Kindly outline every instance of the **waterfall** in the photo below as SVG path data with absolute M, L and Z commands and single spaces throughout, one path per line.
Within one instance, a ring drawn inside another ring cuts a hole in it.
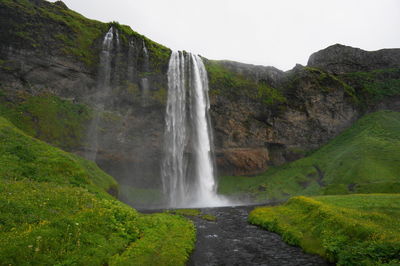
M 227 202 L 216 194 L 216 185 L 214 174 L 212 152 L 212 138 L 209 114 L 208 82 L 207 73 L 201 58 L 196 55 L 179 52 L 173 52 L 170 59 L 168 73 L 168 97 L 166 110 L 164 143 L 165 155 L 163 160 L 161 173 L 164 192 L 168 198 L 170 207 L 207 206 L 218 206 L 227 204 Z
M 88 150 L 85 155 L 86 158 L 90 160 L 95 161 L 97 156 L 99 138 L 98 134 L 99 130 L 98 129 L 101 115 L 104 110 L 105 103 L 110 92 L 111 74 L 111 65 L 112 57 L 111 53 L 113 49 L 114 32 L 114 28 L 112 26 L 105 36 L 102 45 L 102 50 L 100 56 L 100 61 L 98 73 L 96 90 L 94 102 L 95 108 L 94 112 L 94 116 L 89 127 L 87 138 L 88 140 Z M 119 43 L 118 36 L 117 38 L 117 44 Z
M 143 77 L 142 77 L 140 81 L 142 90 L 142 105 L 143 107 L 147 106 L 147 103 L 149 95 L 149 81 L 147 77 L 145 76 Z M 147 72 L 149 72 L 149 56 L 147 48 L 144 41 L 143 42 L 143 71 L 146 73 L 143 75 L 147 75 Z
M 185 62 L 183 53 L 173 52 L 169 63 L 168 76 L 168 98 L 167 103 L 165 124 L 166 122 L 164 143 L 165 147 L 165 157 L 163 161 L 161 172 L 164 192 L 168 197 L 170 206 L 178 206 L 183 203 L 187 202 L 187 196 L 188 185 L 186 181 L 186 175 L 187 159 L 184 155 L 187 142 L 186 117 L 186 101 L 185 78 Z
M 127 66 L 128 64 L 127 71 L 127 79 L 129 82 L 133 82 L 134 80 L 134 70 L 135 70 L 133 58 L 134 58 L 134 52 L 135 48 L 134 43 L 131 39 L 129 42 L 128 56 L 127 61 L 128 59 Z

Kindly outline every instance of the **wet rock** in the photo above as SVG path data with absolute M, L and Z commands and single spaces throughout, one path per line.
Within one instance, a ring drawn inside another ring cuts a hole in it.
M 263 148 L 238 148 L 234 149 L 228 149 L 217 152 L 217 164 L 220 174 L 229 175 L 254 175 L 263 172 L 267 169 L 267 162 L 269 161 L 269 157 L 267 149 Z

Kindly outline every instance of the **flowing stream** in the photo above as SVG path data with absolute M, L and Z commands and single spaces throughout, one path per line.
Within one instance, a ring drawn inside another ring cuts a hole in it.
M 197 240 L 195 249 L 186 265 L 191 266 L 203 266 L 207 265 L 218 266 L 225 265 L 268 266 L 305 266 L 334 265 L 327 262 L 319 256 L 305 253 L 298 247 L 291 246 L 282 241 L 281 237 L 276 234 L 247 223 L 248 212 L 252 210 L 255 206 L 240 206 L 236 207 L 208 208 L 201 210 L 203 214 L 211 215 L 215 217 L 216 221 L 209 221 L 199 218 L 192 218 L 197 227 Z
M 228 204 L 228 202 L 217 195 L 214 174 L 212 150 L 212 136 L 209 115 L 208 79 L 205 67 L 200 57 L 189 53 L 173 52 L 170 59 L 168 74 L 168 96 L 165 123 L 165 155 L 161 171 L 164 193 L 168 198 L 170 207 L 182 207 L 219 206 Z

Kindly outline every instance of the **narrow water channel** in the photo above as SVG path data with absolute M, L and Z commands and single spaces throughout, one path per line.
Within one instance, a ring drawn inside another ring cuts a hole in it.
M 247 223 L 247 219 L 248 213 L 255 207 L 251 206 L 242 206 L 238 207 L 233 207 L 211 208 L 202 209 L 203 214 L 208 214 L 216 217 L 216 221 L 209 221 L 198 218 L 193 219 L 196 225 L 197 231 L 197 240 L 196 247 L 190 258 L 188 265 L 193 266 L 218 265 L 260 265 L 277 266 L 296 265 L 301 266 L 310 265 L 331 265 L 320 257 L 315 255 L 305 254 L 300 248 L 291 246 L 283 242 L 280 236 L 276 234 Z

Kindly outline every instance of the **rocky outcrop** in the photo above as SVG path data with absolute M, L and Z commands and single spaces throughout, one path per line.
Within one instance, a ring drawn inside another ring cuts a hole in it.
M 234 149 L 244 149 L 256 151 L 265 148 L 270 156 L 260 156 L 266 161 L 258 163 L 264 167 L 255 167 L 247 173 L 255 174 L 264 171 L 266 165 L 278 165 L 301 158 L 306 152 L 317 148 L 331 139 L 353 123 L 361 114 L 350 95 L 346 91 L 345 85 L 332 76 L 327 75 L 322 82 L 319 77 L 324 73 L 299 66 L 295 69 L 286 73 L 280 88 L 285 92 L 286 102 L 271 106 L 267 106 L 259 100 L 253 100 L 246 98 L 231 99 L 223 95 L 216 95 L 211 93 L 211 113 L 215 131 L 215 139 L 217 151 L 223 154 L 225 150 Z M 232 173 L 241 172 L 234 170 L 242 167 L 237 158 L 229 161 L 232 166 Z M 226 173 L 226 162 L 220 159 L 221 166 Z
M 255 82 L 265 82 L 273 86 L 277 86 L 281 83 L 285 76 L 284 72 L 274 67 L 270 66 L 265 66 L 248 64 L 232 61 L 227 60 L 223 60 L 219 63 L 228 70 L 238 74 L 247 78 Z
M 313 54 L 309 58 L 307 66 L 319 68 L 335 74 L 341 74 L 349 72 L 364 71 L 368 71 L 387 68 L 400 68 L 400 49 L 384 49 L 370 52 L 348 46 L 345 46 L 340 44 L 336 44 Z
M 220 175 L 254 175 L 267 170 L 267 163 L 269 160 L 269 156 L 267 148 L 237 148 L 235 149 L 220 150 L 216 155 L 216 161 Z

